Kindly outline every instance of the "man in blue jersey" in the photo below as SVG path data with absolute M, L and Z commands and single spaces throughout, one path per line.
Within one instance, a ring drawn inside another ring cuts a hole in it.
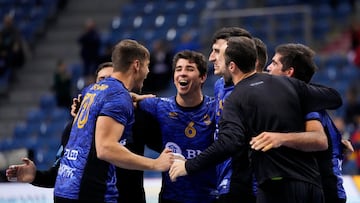
M 245 37 L 233 37 L 228 40 L 224 54 L 224 65 L 229 69 L 233 81 L 235 85 L 234 89 L 227 99 L 219 126 L 219 139 L 198 156 L 185 162 L 178 161 L 173 164 L 169 172 L 172 180 L 176 180 L 177 177 L 187 174 L 191 175 L 220 162 L 229 157 L 239 153 L 243 155 L 249 152 L 249 160 L 258 184 L 257 202 L 322 202 L 322 193 L 319 174 L 316 162 L 312 154 L 295 150 L 285 146 L 272 149 L 268 152 L 250 150 L 250 139 L 264 131 L 301 132 L 305 129 L 303 118 L 304 113 L 327 108 L 338 108 L 342 103 L 340 95 L 334 90 L 329 88 L 309 86 L 295 79 L 270 75 L 255 72 L 255 64 L 257 56 L 254 42 L 250 39 Z M 234 163 L 237 159 L 233 159 L 232 167 L 240 167 L 242 163 Z M 276 91 L 281 87 L 281 91 Z
M 166 171 L 174 159 L 170 149 L 165 149 L 156 160 L 137 155 L 131 152 L 120 143 L 131 135 L 131 127 L 134 121 L 134 112 L 132 100 L 129 90 L 140 90 L 144 80 L 149 71 L 148 69 L 150 53 L 144 46 L 133 40 L 123 40 L 114 47 L 112 55 L 112 60 L 114 64 L 114 71 L 111 76 L 89 87 L 83 98 L 79 111 L 73 122 L 69 140 L 64 150 L 64 155 L 61 161 L 56 180 L 54 192 L 54 196 L 55 202 L 117 202 L 118 192 L 116 188 L 116 166 L 128 169 Z
M 173 62 L 173 76 L 174 84 L 177 90 L 176 96 L 164 98 L 158 97 L 144 99 L 138 103 L 138 107 L 152 115 L 159 123 L 161 129 L 162 145 L 165 148 L 169 148 L 175 153 L 187 159 L 191 159 L 197 156 L 213 142 L 213 135 L 215 128 L 215 104 L 214 99 L 202 94 L 202 87 L 207 77 L 207 65 L 206 58 L 201 53 L 193 51 L 186 50 L 177 53 L 174 57 Z M 167 171 L 162 174 L 163 181 L 161 191 L 159 197 L 159 202 L 164 203 L 209 203 L 215 201 L 216 177 L 215 166 L 198 174 L 191 176 L 179 178 L 178 182 L 171 182 Z
M 58 169 L 59 168 L 60 160 L 63 155 L 63 150 L 68 141 L 72 125 L 72 120 L 65 128 L 62 134 L 60 147 L 56 156 L 56 160 L 52 167 L 47 170 L 37 170 L 34 162 L 27 158 L 23 158 L 22 160 L 25 164 L 12 165 L 6 170 L 6 174 L 9 181 L 14 181 L 30 183 L 35 186 L 51 188 L 54 187 Z M 126 141 L 126 147 L 131 151 L 137 154 L 144 155 L 144 146 L 145 144 L 154 150 L 161 152 L 161 147 L 158 140 L 159 138 L 150 137 L 153 139 L 145 139 L 151 136 L 140 136 L 146 133 L 155 134 L 159 132 L 157 123 L 155 123 L 151 117 L 145 114 L 138 109 L 135 111 L 135 122 L 133 128 L 133 133 L 131 139 Z M 143 171 L 135 170 L 129 170 L 117 167 L 117 188 L 121 193 L 118 198 L 118 202 L 140 203 L 145 202 L 145 194 L 143 186 Z M 98 82 L 110 76 L 113 72 L 113 62 L 104 62 L 99 65 L 95 73 L 96 79 L 95 81 Z M 71 107 L 71 114 L 74 118 L 80 105 L 80 94 L 78 97 L 73 99 L 73 104 Z M 148 95 L 143 95 L 144 97 Z
M 346 194 L 343 186 L 342 171 L 341 166 L 343 159 L 343 155 L 344 147 L 342 143 L 347 141 L 342 141 L 342 136 L 325 110 L 317 112 L 312 112 L 306 115 L 307 123 L 311 122 L 319 123 L 315 126 L 326 133 L 328 142 L 328 149 L 324 151 L 316 152 L 317 159 L 319 166 L 324 194 L 326 203 L 346 203 Z M 270 65 L 267 68 L 270 74 L 287 76 L 296 78 L 305 82 L 309 83 L 316 70 L 316 66 L 313 59 L 315 52 L 305 45 L 290 43 L 288 44 L 283 44 L 276 47 L 275 54 Z M 281 145 L 281 139 L 282 135 L 277 133 L 271 133 L 265 132 L 260 139 L 266 139 L 269 141 L 271 140 L 275 143 L 272 145 Z
M 63 150 L 66 145 L 68 141 L 71 129 L 72 123 L 73 122 L 69 122 L 65 128 L 62 133 L 60 146 L 56 155 L 56 159 L 53 165 L 47 170 L 37 170 L 36 166 L 33 161 L 28 158 L 22 158 L 23 164 L 15 165 L 11 165 L 6 171 L 6 175 L 9 181 L 15 181 L 29 183 L 36 186 L 50 188 L 54 187 L 58 169 L 59 168 L 60 160 L 63 155 Z M 113 64 L 110 62 L 106 62 L 99 65 L 97 69 L 95 74 L 96 78 L 96 83 L 103 79 L 108 77 L 112 74 L 113 70 Z M 76 105 L 77 101 L 81 101 L 79 97 L 78 98 L 74 98 L 74 102 L 71 108 L 72 108 L 71 114 L 75 117 L 77 112 Z

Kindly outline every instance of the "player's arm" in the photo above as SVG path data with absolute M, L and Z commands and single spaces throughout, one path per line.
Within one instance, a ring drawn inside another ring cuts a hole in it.
M 36 174 L 33 182 L 31 182 L 32 185 L 41 187 L 52 188 L 54 187 L 58 170 L 59 166 L 58 164 L 54 166 L 45 171 L 36 170 Z
M 139 102 L 143 100 L 143 99 L 156 97 L 156 95 L 152 94 L 145 94 L 141 95 L 133 92 L 130 92 L 130 94 L 132 98 L 134 107 L 136 108 L 138 103 Z
M 341 96 L 338 91 L 332 88 L 323 86 L 318 84 L 307 84 L 302 81 L 292 78 L 287 78 L 290 80 L 294 83 L 296 83 L 297 88 L 298 92 L 303 104 L 302 104 L 305 110 L 305 112 L 311 112 L 323 110 L 328 109 L 335 109 L 339 108 L 342 104 L 342 100 Z
M 95 145 L 97 153 L 97 157 L 102 160 L 109 162 L 119 167 L 127 169 L 140 170 L 146 170 L 165 171 L 169 169 L 173 161 L 173 156 L 170 149 L 165 149 L 157 159 L 153 159 L 137 155 L 131 152 L 118 142 L 120 139 L 124 131 L 124 125 L 116 121 L 112 118 L 107 116 L 99 116 L 96 123 L 95 141 Z
M 295 149 L 308 152 L 315 151 L 320 151 L 328 149 L 328 144 L 327 137 L 324 131 L 322 124 L 317 120 L 310 120 L 306 122 L 306 132 L 290 133 L 265 132 L 264 132 L 253 138 L 250 142 L 251 148 L 255 150 L 267 151 L 273 148 L 277 148 L 281 146 L 284 146 Z

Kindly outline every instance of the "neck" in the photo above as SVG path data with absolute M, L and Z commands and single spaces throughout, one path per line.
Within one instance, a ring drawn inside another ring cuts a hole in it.
M 133 80 L 131 76 L 129 74 L 120 72 L 113 72 L 111 76 L 112 77 L 122 82 L 126 88 L 130 91 L 132 90 L 134 86 L 133 84 Z
M 233 80 L 234 84 L 236 84 L 242 80 L 246 79 L 245 78 L 249 77 L 257 72 L 255 71 L 257 70 L 253 70 L 253 71 L 243 74 L 243 73 L 239 75 L 240 76 L 234 78 Z
M 176 96 L 176 101 L 180 106 L 185 107 L 194 107 L 200 104 L 203 100 L 203 96 L 201 92 L 199 94 L 193 95 L 195 94 L 189 95 L 180 95 L 179 92 Z

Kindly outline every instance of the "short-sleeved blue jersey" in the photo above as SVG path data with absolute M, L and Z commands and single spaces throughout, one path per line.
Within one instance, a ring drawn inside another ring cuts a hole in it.
M 131 97 L 128 91 L 120 81 L 114 78 L 107 78 L 91 86 L 83 97 L 81 105 L 78 113 L 74 120 L 70 135 L 69 141 L 64 150 L 64 155 L 61 161 L 56 180 L 54 192 L 55 197 L 70 199 L 87 200 L 90 202 L 116 202 L 118 194 L 116 187 L 116 179 L 115 166 L 97 158 L 95 146 L 95 129 L 98 116 L 108 116 L 125 126 L 123 135 L 120 142 L 124 142 L 131 133 L 131 127 L 134 121 L 134 111 Z
M 145 99 L 139 103 L 139 108 L 151 114 L 159 122 L 162 134 L 162 139 L 163 147 L 171 148 L 173 152 L 182 154 L 187 159 L 192 159 L 213 143 L 213 135 L 215 127 L 215 104 L 214 99 L 204 95 L 204 100 L 199 106 L 191 108 L 185 108 L 178 105 L 175 100 L 175 97 L 163 98 L 149 98 Z M 167 200 L 175 200 L 179 202 L 195 203 L 210 202 L 216 197 L 214 196 L 216 185 L 216 174 L 215 167 L 197 174 L 178 178 L 175 183 L 170 180 L 168 172 L 162 173 L 163 177 L 163 182 L 160 197 Z
M 343 185 L 342 171 L 343 151 L 343 147 L 341 141 L 342 137 L 340 133 L 331 119 L 327 112 L 324 110 L 317 112 L 312 112 L 306 115 L 306 120 L 319 120 L 321 123 L 327 136 L 328 142 L 328 149 L 324 151 L 316 152 L 316 156 L 320 171 L 324 193 L 324 197 L 331 197 L 337 195 L 334 198 L 346 199 L 346 194 Z

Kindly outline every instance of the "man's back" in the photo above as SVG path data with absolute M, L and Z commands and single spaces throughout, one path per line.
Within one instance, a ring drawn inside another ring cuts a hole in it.
M 314 96 L 315 92 L 310 89 L 304 88 L 303 84 L 296 80 L 283 77 L 278 77 L 265 74 L 256 74 L 243 80 L 236 85 L 232 93 L 229 97 L 223 113 L 223 117 L 220 123 L 220 136 L 224 135 L 239 136 L 248 143 L 252 137 L 257 135 L 265 131 L 276 132 L 299 132 L 304 131 L 304 114 L 310 109 L 317 108 L 318 105 L 314 102 L 307 102 L 307 94 Z M 319 175 L 316 162 L 311 153 L 306 153 L 285 147 L 278 147 L 267 152 L 257 151 L 251 151 L 251 161 L 257 179 L 260 184 L 268 179 L 281 177 L 301 180 L 319 185 Z

